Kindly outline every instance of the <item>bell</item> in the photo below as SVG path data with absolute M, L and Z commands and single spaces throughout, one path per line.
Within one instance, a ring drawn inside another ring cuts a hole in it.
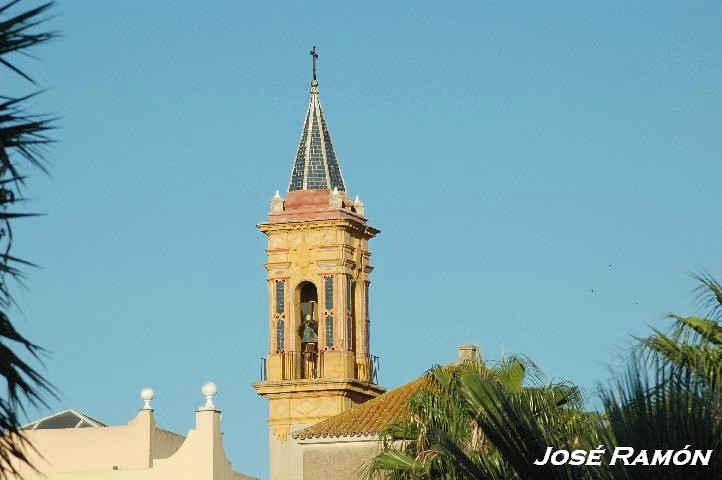
M 317 327 L 317 323 L 314 319 L 315 301 L 310 301 L 301 303 L 301 325 L 302 332 L 301 339 L 302 343 L 318 343 Z
M 301 311 L 302 319 L 306 319 L 309 314 L 311 318 L 314 318 L 314 314 L 315 304 L 317 302 L 311 301 L 307 302 L 305 302 L 301 303 Z
M 318 343 L 318 337 L 316 332 L 312 326 L 318 322 L 309 322 L 304 323 L 303 330 L 302 343 Z

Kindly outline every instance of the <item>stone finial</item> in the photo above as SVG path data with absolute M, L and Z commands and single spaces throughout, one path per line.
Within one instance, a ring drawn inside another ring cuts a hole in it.
M 360 200 L 359 196 L 357 194 L 353 203 L 354 209 L 359 215 L 364 216 L 365 214 L 365 206 Z
M 202 394 L 206 397 L 206 403 L 199 410 L 216 410 L 216 407 L 213 402 L 213 399 L 217 393 L 217 386 L 212 382 L 206 382 L 201 389 Z
M 274 195 L 271 200 L 271 212 L 282 212 L 284 209 L 284 200 L 280 195 L 279 191 L 277 189 Z
M 338 187 L 334 187 L 330 195 L 329 200 L 329 206 L 332 208 L 342 208 L 343 206 L 343 201 L 340 193 L 338 189 Z
M 146 387 L 141 390 L 140 395 L 141 399 L 145 402 L 142 410 L 152 410 L 151 404 L 151 400 L 153 400 L 154 396 L 154 392 L 152 388 Z
M 458 347 L 458 362 L 474 361 L 478 359 L 478 353 L 479 347 L 475 345 L 463 345 Z

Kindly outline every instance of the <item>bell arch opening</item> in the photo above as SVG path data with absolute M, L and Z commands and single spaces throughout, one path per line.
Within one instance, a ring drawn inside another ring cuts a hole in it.
M 316 285 L 309 281 L 303 281 L 297 286 L 295 295 L 297 316 L 296 323 L 298 326 L 297 330 L 298 342 L 301 352 L 312 351 L 316 351 L 318 343 L 318 293 Z
M 298 284 L 295 294 L 296 310 L 297 314 L 297 341 L 300 346 L 299 355 L 300 378 L 316 378 L 318 373 L 318 320 L 319 316 L 318 309 L 318 291 L 316 286 L 313 282 L 305 281 Z

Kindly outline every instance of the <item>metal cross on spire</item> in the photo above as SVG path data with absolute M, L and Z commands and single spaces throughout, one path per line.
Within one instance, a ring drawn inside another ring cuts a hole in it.
M 313 80 L 316 80 L 316 63 L 318 58 L 318 54 L 316 52 L 316 48 L 317 47 L 313 46 L 312 50 L 309 52 L 312 58 L 313 66 Z

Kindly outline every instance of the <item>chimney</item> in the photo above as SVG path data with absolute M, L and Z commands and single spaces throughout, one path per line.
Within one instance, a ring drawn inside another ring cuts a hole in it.
M 473 361 L 478 359 L 478 353 L 479 347 L 475 345 L 462 345 L 458 347 L 458 361 L 461 362 Z

